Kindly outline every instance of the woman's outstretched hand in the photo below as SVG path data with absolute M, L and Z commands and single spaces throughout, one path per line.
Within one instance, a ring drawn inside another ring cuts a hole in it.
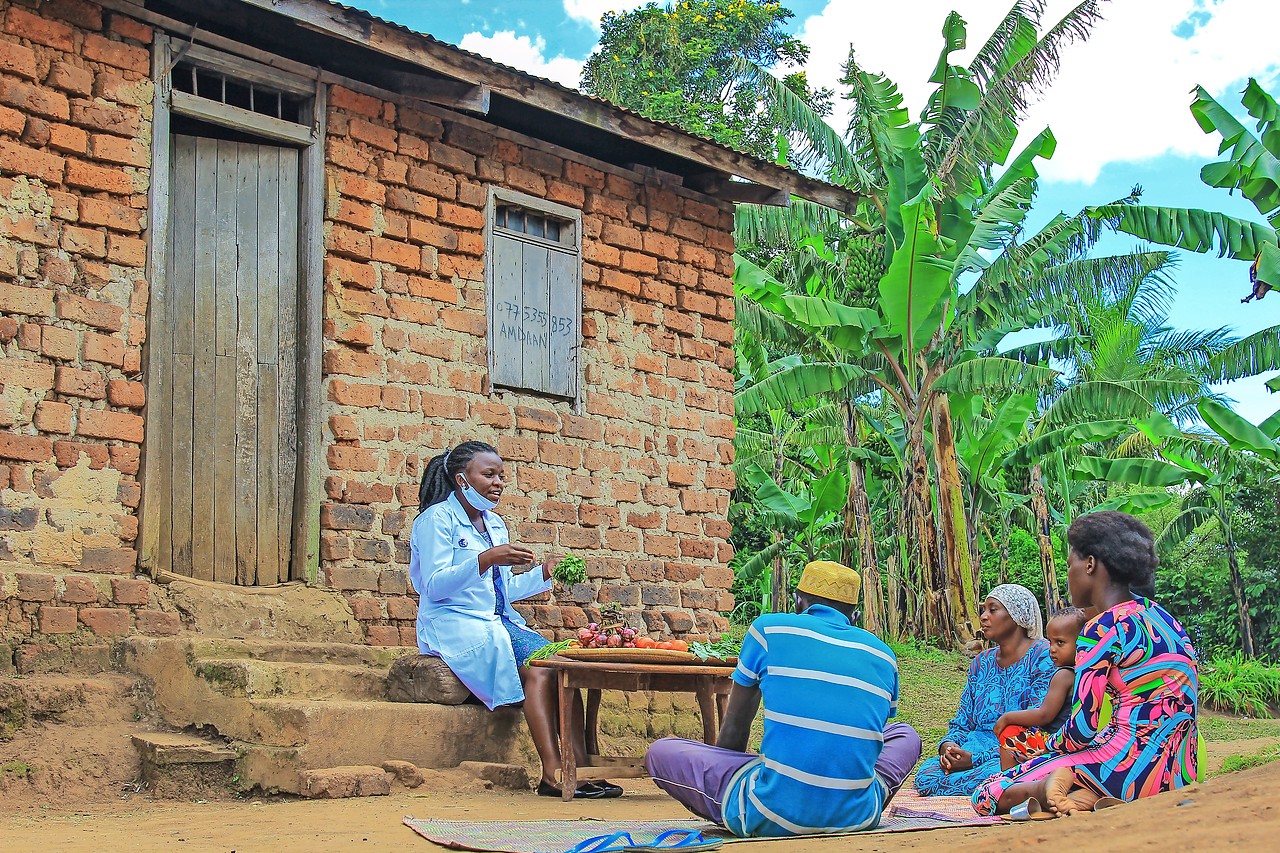
M 530 565 L 534 559 L 534 554 L 532 550 L 524 546 L 512 544 L 502 544 L 481 552 L 478 556 L 479 572 L 482 576 L 492 567 L 496 565 L 517 566 Z
M 957 772 L 967 770 L 973 767 L 972 753 L 961 748 L 956 744 L 948 742 L 943 747 L 939 755 L 940 766 L 945 773 Z
M 547 559 L 543 564 L 543 576 L 544 580 L 550 580 L 556 567 L 563 558 L 564 555 L 555 555 Z

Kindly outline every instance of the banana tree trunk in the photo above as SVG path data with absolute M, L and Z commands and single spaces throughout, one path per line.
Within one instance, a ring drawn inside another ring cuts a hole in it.
M 1063 604 L 1059 589 L 1051 536 L 1051 527 L 1041 466 L 1037 464 L 1031 468 L 1031 487 L 1032 509 L 1035 516 L 1044 587 L 1044 594 L 1046 611 L 1051 614 L 1061 608 Z
M 1255 647 L 1252 624 L 1247 597 L 1244 587 L 1238 560 L 1237 549 L 1230 523 L 1226 515 L 1226 507 L 1220 503 L 1219 522 L 1225 535 L 1231 585 L 1236 604 L 1240 628 L 1242 653 L 1248 658 L 1255 657 Z
M 962 644 L 973 638 L 978 627 L 978 613 L 973 561 L 969 546 L 968 526 L 966 516 L 952 421 L 946 394 L 936 394 L 932 404 L 935 466 L 937 470 L 942 533 L 947 565 L 947 592 L 951 610 L 951 620 Z
M 863 461 L 851 453 L 849 461 L 849 491 L 846 505 L 842 557 L 842 562 L 848 566 L 859 565 L 862 577 L 863 603 L 863 627 L 877 636 L 883 636 L 885 617 L 885 608 L 864 467 Z M 844 405 L 846 439 L 849 449 L 858 449 L 861 445 L 856 409 L 847 401 Z M 852 544 L 856 537 L 858 563 L 853 563 Z
M 1002 539 L 1000 545 L 1000 557 L 998 571 L 998 584 L 1004 584 L 1008 583 L 1008 571 L 1010 552 L 1011 526 L 1007 520 L 1002 523 Z
M 769 602 L 770 612 L 781 613 L 789 612 L 789 579 L 785 570 L 782 556 L 780 552 L 773 560 L 770 588 Z M 775 532 L 772 540 L 776 543 L 782 540 L 782 533 Z
M 897 640 L 903 637 L 903 615 L 905 607 L 903 599 L 903 589 L 901 581 L 901 571 L 896 554 L 890 553 L 887 559 L 887 582 L 888 598 L 886 610 L 886 623 L 889 638 Z
M 946 580 L 940 563 L 927 458 L 921 429 L 908 429 L 908 464 L 904 486 L 905 500 L 903 516 L 904 527 L 915 534 L 914 549 L 919 572 L 919 592 L 921 603 L 916 625 L 922 639 L 941 637 L 952 638 L 951 609 L 946 598 Z

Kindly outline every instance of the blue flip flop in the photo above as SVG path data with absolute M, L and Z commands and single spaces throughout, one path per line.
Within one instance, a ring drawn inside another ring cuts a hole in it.
M 565 853 L 620 853 L 634 848 L 635 844 L 630 835 L 625 830 L 609 834 L 587 838 Z
M 648 844 L 631 846 L 626 849 L 626 853 L 657 853 L 676 850 L 689 851 L 704 851 L 716 849 L 724 844 L 723 839 L 706 839 L 699 830 L 678 828 L 666 831 L 657 836 Z

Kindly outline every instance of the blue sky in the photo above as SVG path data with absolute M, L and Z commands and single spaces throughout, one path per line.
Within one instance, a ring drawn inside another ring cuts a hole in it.
M 1045 165 L 1035 212 L 1045 216 L 1123 197 L 1135 183 L 1142 185 L 1146 203 L 1205 208 L 1260 219 L 1249 203 L 1199 183 L 1199 168 L 1216 154 L 1216 138 L 1202 135 L 1187 109 L 1193 85 L 1204 85 L 1222 104 L 1238 109 L 1238 93 L 1252 75 L 1274 94 L 1280 92 L 1280 58 L 1275 39 L 1280 30 L 1280 3 L 1275 0 L 1117 0 L 1104 5 L 1104 17 L 1087 43 L 1067 48 L 1059 80 L 1022 123 L 1029 135 L 1051 125 L 1060 143 L 1054 159 Z M 795 14 L 790 26 L 812 50 L 808 71 L 813 81 L 836 89 L 840 66 L 852 46 L 862 66 L 884 72 L 897 81 L 915 112 L 922 105 L 941 44 L 939 30 L 947 12 L 956 8 L 969 23 L 970 46 L 978 46 L 1010 3 L 997 0 L 896 0 L 892 3 L 851 0 L 783 0 Z M 575 86 L 582 64 L 597 43 L 599 14 L 643 5 L 637 0 L 355 0 L 351 5 L 530 72 Z M 1248 291 L 1246 264 L 1180 252 L 1178 294 L 1169 319 L 1181 328 L 1230 327 L 1241 336 L 1280 322 L 1280 292 L 1245 306 L 1239 301 Z M 1242 414 L 1257 423 L 1280 407 L 1280 395 L 1267 394 L 1261 377 L 1224 386 Z M 1049 0 L 1046 19 L 1057 20 L 1076 0 Z M 1102 246 L 1107 251 L 1122 251 L 1132 243 L 1115 237 Z M 832 123 L 843 129 L 839 112 Z

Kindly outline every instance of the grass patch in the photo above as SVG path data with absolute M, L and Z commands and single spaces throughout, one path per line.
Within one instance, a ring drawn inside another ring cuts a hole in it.
M 1257 719 L 1201 712 L 1198 721 L 1199 731 L 1207 741 L 1216 743 L 1261 738 L 1280 738 L 1280 721 L 1269 719 Z
M 1228 773 L 1246 770 L 1261 766 L 1280 758 L 1280 745 L 1272 745 L 1246 755 L 1242 754 L 1232 755 L 1223 760 L 1219 773 Z
M 23 761 L 13 760 L 0 765 L 0 774 L 13 778 L 26 778 L 29 774 L 32 768 Z
M 898 719 L 913 726 L 921 736 L 926 755 L 931 755 L 933 748 L 946 732 L 949 722 L 955 715 L 967 677 L 969 659 L 961 654 L 942 651 L 932 647 L 912 643 L 892 645 L 898 658 L 900 687 Z

